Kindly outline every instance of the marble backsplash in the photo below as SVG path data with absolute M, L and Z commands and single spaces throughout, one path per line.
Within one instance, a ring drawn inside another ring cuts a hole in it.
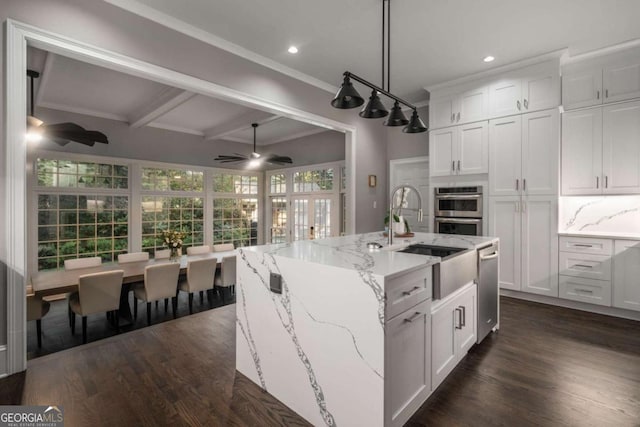
M 593 232 L 597 233 L 626 234 L 640 234 L 640 196 L 586 196 L 582 197 L 560 197 L 559 204 L 559 232 L 584 233 Z

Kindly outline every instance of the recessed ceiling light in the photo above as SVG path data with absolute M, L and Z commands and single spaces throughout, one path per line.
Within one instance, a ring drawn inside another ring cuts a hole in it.
M 483 60 L 483 61 L 488 63 L 489 62 L 495 61 L 494 60 L 495 58 L 494 57 L 489 55 L 490 56 L 486 56 Z
M 289 53 L 294 54 L 298 53 L 298 48 L 295 46 L 290 46 L 288 49 L 288 51 Z

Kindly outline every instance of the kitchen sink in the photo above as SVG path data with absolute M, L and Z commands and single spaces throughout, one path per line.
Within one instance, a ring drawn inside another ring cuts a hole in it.
M 444 260 L 453 257 L 455 254 L 468 250 L 464 248 L 458 248 L 439 246 L 430 245 L 422 244 L 414 244 L 397 251 L 399 252 L 410 253 L 424 255 L 441 257 Z

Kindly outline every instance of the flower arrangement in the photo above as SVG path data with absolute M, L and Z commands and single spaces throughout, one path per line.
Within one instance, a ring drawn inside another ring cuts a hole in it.
M 171 250 L 171 258 L 173 259 L 177 258 L 179 249 L 181 249 L 185 235 L 183 232 L 174 230 L 166 230 L 162 232 L 163 244 Z

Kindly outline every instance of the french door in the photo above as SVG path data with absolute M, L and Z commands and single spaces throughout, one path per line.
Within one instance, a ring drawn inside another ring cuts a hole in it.
M 339 235 L 339 208 L 336 196 L 320 195 L 308 195 L 300 196 L 298 195 L 291 197 L 291 227 L 290 231 L 291 241 L 302 240 L 306 240 L 312 238 L 322 238 Z

